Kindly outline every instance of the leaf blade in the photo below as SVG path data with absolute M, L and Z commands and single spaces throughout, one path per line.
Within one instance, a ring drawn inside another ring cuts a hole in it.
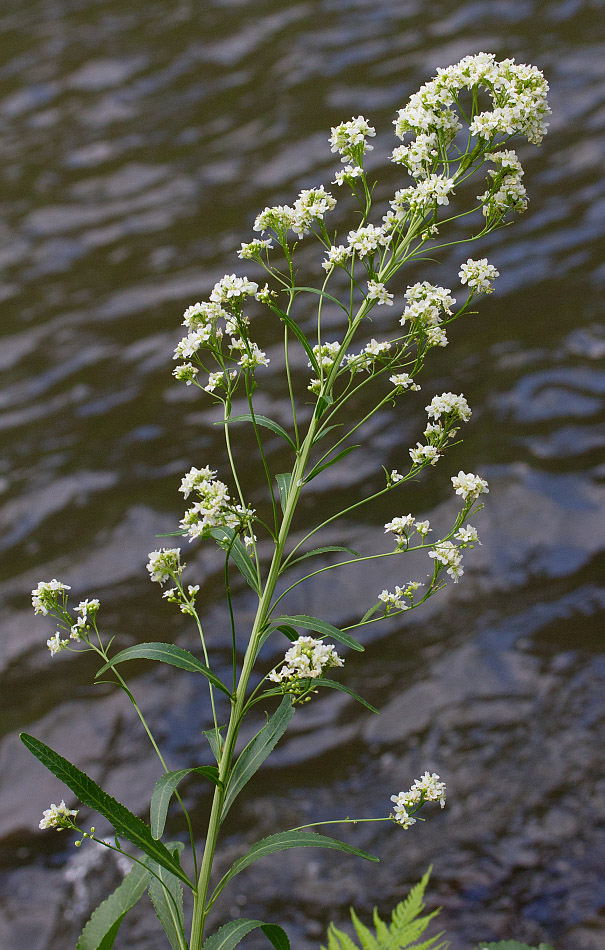
M 155 785 L 150 804 L 150 825 L 152 837 L 156 840 L 160 839 L 164 831 L 167 814 L 171 798 L 180 782 L 184 777 L 192 772 L 196 772 L 208 778 L 218 786 L 222 785 L 218 777 L 218 769 L 213 766 L 200 766 L 166 772 L 160 778 Z
M 294 708 L 289 697 L 284 697 L 279 707 L 263 728 L 254 737 L 243 750 L 233 768 L 229 782 L 221 815 L 222 822 L 238 794 L 252 777 L 275 746 L 285 731 L 294 714 Z
M 92 913 L 84 927 L 78 939 L 76 950 L 108 950 L 112 947 L 122 921 L 127 913 L 138 901 L 145 891 L 151 875 L 148 869 L 136 863 L 120 884 Z
M 345 693 L 349 695 L 362 705 L 375 714 L 379 714 L 379 710 L 350 688 L 339 682 L 321 677 L 312 682 L 317 686 L 325 686 Z
M 250 931 L 261 928 L 276 950 L 290 950 L 290 943 L 284 930 L 276 924 L 266 924 L 262 921 L 242 918 L 237 920 L 233 920 L 223 926 L 214 934 L 207 938 L 203 945 L 203 950 L 233 950 Z
M 258 578 L 251 559 L 245 546 L 241 540 L 236 534 L 233 528 L 225 527 L 216 527 L 211 529 L 210 534 L 224 550 L 230 547 L 230 557 L 248 584 L 257 594 L 261 594 Z
M 327 622 L 315 617 L 308 615 L 296 615 L 286 616 L 284 615 L 271 622 L 276 626 L 282 622 L 284 623 L 310 630 L 320 633 L 324 636 L 328 636 L 348 646 L 352 649 L 360 652 L 364 652 L 364 647 L 349 635 Z
M 183 895 L 182 883 L 172 874 L 159 866 L 154 862 L 150 862 L 151 868 L 157 877 L 152 877 L 149 886 L 149 896 L 159 921 L 173 950 L 187 950 L 184 922 Z M 180 851 L 184 846 L 179 842 L 169 846 L 171 851 Z
M 288 495 L 289 494 L 292 476 L 291 473 L 276 474 L 279 491 L 280 503 L 283 513 L 285 513 Z
M 317 847 L 340 851 L 361 857 L 372 862 L 378 862 L 379 859 L 367 852 L 330 837 L 312 832 L 300 831 L 290 831 L 272 835 L 254 844 L 245 855 L 236 860 L 220 881 L 215 890 L 213 897 L 217 896 L 231 879 L 243 870 L 259 859 L 273 853 L 300 847 Z
M 95 678 L 101 675 L 113 666 L 131 659 L 147 659 L 168 664 L 184 670 L 200 673 L 206 677 L 210 683 L 227 695 L 231 696 L 230 692 L 217 676 L 191 653 L 173 644 L 148 642 L 139 644 L 126 648 L 115 656 L 98 671 Z
M 228 417 L 228 419 L 215 423 L 215 425 L 224 425 L 227 423 L 242 421 L 255 422 L 259 425 L 272 431 L 283 438 L 296 452 L 296 445 L 283 427 L 268 417 L 260 414 L 255 413 L 253 418 L 251 412 Z
M 191 883 L 179 864 L 164 845 L 154 839 L 148 826 L 139 818 L 101 788 L 90 777 L 44 743 L 22 732 L 20 737 L 25 746 L 51 772 L 71 790 L 83 804 L 94 809 L 109 821 L 117 835 L 125 838 L 167 870 L 172 872 L 191 888 Z

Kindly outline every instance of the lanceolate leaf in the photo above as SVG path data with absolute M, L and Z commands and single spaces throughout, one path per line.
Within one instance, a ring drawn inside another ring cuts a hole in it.
M 294 714 L 294 710 L 290 698 L 285 696 L 277 710 L 268 722 L 248 744 L 240 755 L 233 769 L 229 782 L 220 820 L 224 819 L 233 802 L 241 790 L 254 774 L 273 749 L 285 731 Z
M 150 880 L 150 871 L 136 863 L 113 893 L 95 909 L 79 937 L 76 950 L 108 950 L 112 948 L 120 926 L 125 915 L 137 902 L 143 894 Z
M 152 837 L 150 829 L 143 821 L 98 786 L 90 777 L 42 742 L 22 732 L 20 737 L 27 748 L 61 781 L 70 788 L 83 804 L 94 809 L 109 821 L 118 836 L 125 838 L 163 867 L 173 873 L 191 888 L 191 883 L 177 861 L 163 844 Z
M 182 883 L 172 874 L 159 866 L 154 862 L 150 862 L 151 868 L 156 876 L 151 878 L 149 886 L 149 895 L 159 920 L 173 950 L 187 950 L 187 943 L 184 928 L 183 897 Z M 179 842 L 168 845 L 171 851 L 181 851 L 184 845 Z
M 260 928 L 276 950 L 290 950 L 290 943 L 284 930 L 276 924 L 266 924 L 259 920 L 243 919 L 230 921 L 204 942 L 203 950 L 232 950 L 240 943 L 244 936 L 253 930 Z
M 157 840 L 161 838 L 164 830 L 167 813 L 171 798 L 180 782 L 184 777 L 192 772 L 196 772 L 203 775 L 216 785 L 221 785 L 218 770 L 215 766 L 202 766 L 167 772 L 161 777 L 156 784 L 152 795 L 150 807 L 150 822 L 152 837 Z
M 201 733 L 205 736 L 209 743 L 213 754 L 217 763 L 219 762 L 222 754 L 223 744 L 223 739 L 220 733 L 226 726 L 218 726 L 218 736 L 217 733 L 217 729 L 213 728 L 209 730 L 205 730 Z
M 276 627 L 283 622 L 289 624 L 306 629 L 309 629 L 336 640 L 348 646 L 352 649 L 360 652 L 364 651 L 364 647 L 355 640 L 348 634 L 340 630 L 329 623 L 318 618 L 307 615 L 294 615 L 290 616 L 282 616 L 272 621 Z
M 311 681 L 312 685 L 319 687 L 324 686 L 338 690 L 346 693 L 374 713 L 378 714 L 379 712 L 376 708 L 351 689 L 342 683 L 321 677 Z
M 316 847 L 336 850 L 355 855 L 376 863 L 379 859 L 365 851 L 353 847 L 336 839 L 312 832 L 300 831 L 287 831 L 270 836 L 253 845 L 247 853 L 237 860 L 223 877 L 215 890 L 216 896 L 233 877 L 259 859 L 273 853 L 293 848 L 308 847 Z
M 165 663 L 188 671 L 201 673 L 217 688 L 227 695 L 231 695 L 228 689 L 212 671 L 198 660 L 193 654 L 173 644 L 149 642 L 151 643 L 143 643 L 127 648 L 116 655 L 96 673 L 97 678 L 113 666 L 128 660 L 139 659 L 147 659 Z
M 280 318 L 284 322 L 288 328 L 296 337 L 302 345 L 317 376 L 321 375 L 315 354 L 305 335 L 295 322 L 283 311 L 279 307 L 272 306 L 271 308 Z
M 226 548 L 230 547 L 230 557 L 251 588 L 258 594 L 260 594 L 259 582 L 253 562 L 244 544 L 238 536 L 234 537 L 235 533 L 233 528 L 223 527 L 216 527 L 211 529 L 210 533 L 217 541 L 221 547 Z
M 282 508 L 282 512 L 285 512 L 286 505 L 292 477 L 290 473 L 285 473 L 283 474 L 277 474 L 276 479 L 278 483 L 281 508 Z
M 230 424 L 234 422 L 243 421 L 251 422 L 255 421 L 257 425 L 264 427 L 281 436 L 296 452 L 296 445 L 283 427 L 266 416 L 255 413 L 253 418 L 250 413 L 246 413 L 229 417 L 226 422 Z M 217 425 L 224 425 L 225 420 L 214 424 Z

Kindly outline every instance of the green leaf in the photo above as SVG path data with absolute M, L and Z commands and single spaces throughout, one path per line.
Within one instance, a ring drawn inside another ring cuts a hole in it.
M 223 877 L 217 886 L 213 896 L 218 895 L 230 880 L 243 870 L 259 859 L 273 853 L 294 848 L 307 847 L 317 847 L 340 851 L 358 856 L 373 862 L 378 862 L 379 859 L 365 851 L 353 847 L 334 838 L 312 832 L 300 831 L 288 831 L 272 835 L 254 844 L 245 855 L 235 861 L 231 868 Z
M 135 863 L 119 886 L 93 912 L 79 937 L 76 950 L 111 950 L 123 919 L 128 911 L 134 906 L 143 894 L 148 884 L 151 875 L 148 869 Z
M 271 308 L 280 318 L 299 341 L 303 347 L 315 372 L 320 376 L 320 371 L 318 363 L 312 348 L 303 332 L 293 320 L 281 309 L 273 305 Z
M 351 689 L 342 683 L 321 677 L 311 681 L 313 685 L 319 687 L 324 686 L 338 690 L 348 694 L 349 695 L 372 712 L 377 714 L 380 712 L 376 708 Z
M 259 920 L 243 919 L 237 919 L 229 922 L 208 938 L 203 945 L 203 950 L 232 950 L 240 943 L 244 936 L 253 930 L 260 928 L 276 950 L 290 950 L 290 943 L 284 930 L 276 924 L 266 924 Z
M 275 628 L 286 636 L 291 642 L 295 642 L 299 638 L 299 634 L 292 626 L 285 624 L 281 624 Z
M 207 678 L 209 682 L 228 696 L 231 696 L 230 692 L 220 680 L 208 667 L 203 664 L 191 653 L 173 644 L 149 642 L 151 643 L 143 643 L 127 648 L 116 655 L 98 671 L 95 678 L 101 675 L 110 668 L 125 661 L 135 659 L 147 659 L 165 663 L 181 669 L 193 672 L 199 672 Z
M 260 595 L 261 591 L 259 585 L 258 577 L 252 560 L 245 546 L 233 528 L 225 527 L 216 527 L 211 529 L 210 534 L 219 544 L 224 549 L 230 548 L 230 557 L 251 588 Z
M 318 618 L 306 615 L 294 615 L 290 616 L 282 616 L 272 622 L 277 626 L 282 622 L 295 625 L 294 626 L 312 630 L 319 633 L 323 636 L 332 638 L 348 646 L 352 649 L 360 652 L 364 652 L 364 647 L 355 640 L 349 635 L 335 627 L 331 624 Z
M 298 557 L 294 561 L 289 562 L 288 566 L 291 566 L 305 559 L 327 553 L 336 552 L 343 552 L 352 554 L 354 557 L 358 557 L 362 556 L 358 552 L 351 548 L 343 546 L 324 546 L 312 550 Z
M 304 479 L 304 485 L 309 482 L 324 470 L 338 463 L 355 449 L 359 447 L 359 445 L 347 446 L 332 459 L 320 465 L 315 466 L 309 474 Z
M 235 799 L 241 790 L 254 774 L 273 749 L 285 731 L 294 714 L 294 710 L 289 697 L 284 697 L 279 707 L 266 724 L 248 744 L 243 750 L 234 766 L 229 780 L 221 817 L 222 822 Z
M 320 431 L 314 438 L 312 443 L 313 445 L 322 439 L 331 431 L 338 428 L 342 427 L 344 423 L 340 423 L 327 426 Z
M 158 918 L 173 950 L 187 950 L 187 942 L 185 937 L 183 903 L 183 892 L 182 883 L 173 874 L 158 866 L 155 862 L 151 862 L 151 869 L 158 877 L 152 877 L 149 887 L 149 895 Z M 184 846 L 181 842 L 168 844 L 169 849 L 178 853 Z
M 216 785 L 221 786 L 218 769 L 214 766 L 200 766 L 167 772 L 157 781 L 152 795 L 150 807 L 150 822 L 152 837 L 157 840 L 161 838 L 164 830 L 167 813 L 170 801 L 179 783 L 184 777 L 192 772 L 196 772 L 203 775 L 209 779 Z
M 213 754 L 217 763 L 219 762 L 222 754 L 223 744 L 223 740 L 220 733 L 226 726 L 220 726 L 218 729 L 218 737 L 216 728 L 211 728 L 213 729 L 203 731 L 202 733 L 206 738 L 210 745 Z
M 309 292 L 319 296 L 324 297 L 337 305 L 348 317 L 349 313 L 348 309 L 335 297 L 325 291 L 311 287 L 293 287 L 292 290 L 296 292 Z
M 315 412 L 315 416 L 318 420 L 322 416 L 329 406 L 333 404 L 334 400 L 333 396 L 329 393 L 325 393 L 319 397 L 316 406 Z
M 292 476 L 291 473 L 286 473 L 282 474 L 277 474 L 276 477 L 279 489 L 280 501 L 282 512 L 285 512 L 287 500 L 290 489 L 291 480 Z
M 216 425 L 223 425 L 230 423 L 241 421 L 256 422 L 256 424 L 266 428 L 281 436 L 296 452 L 296 445 L 283 427 L 266 416 L 255 413 L 254 417 L 249 413 L 231 416 L 226 420 L 214 423 Z
M 124 837 L 163 867 L 172 872 L 191 888 L 191 883 L 175 859 L 163 844 L 152 837 L 150 829 L 142 820 L 132 813 L 127 808 L 105 792 L 87 775 L 42 742 L 23 732 L 20 737 L 24 744 L 42 763 L 51 772 L 61 781 L 70 788 L 83 804 L 94 809 L 109 821 L 118 836 Z

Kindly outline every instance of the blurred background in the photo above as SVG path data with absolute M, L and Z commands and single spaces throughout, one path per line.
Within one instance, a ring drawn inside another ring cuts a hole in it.
M 429 278 L 461 294 L 456 272 L 469 255 L 486 256 L 501 272 L 494 295 L 449 333 L 451 343 L 430 359 L 422 388 L 365 430 L 363 450 L 313 482 L 295 531 L 334 511 L 334 493 L 353 503 L 382 481 L 379 465 L 400 469 L 425 425 L 424 406 L 436 392 L 464 392 L 474 412 L 459 445 L 393 505 L 378 505 L 339 525 L 330 539 L 369 552 L 384 544 L 383 522 L 409 510 L 446 529 L 455 509 L 449 477 L 463 467 L 490 480 L 485 510 L 474 521 L 484 544 L 465 554 L 466 576 L 409 618 L 372 626 L 364 637 L 366 653 L 347 656 L 346 682 L 383 710 L 376 718 L 342 694 L 322 695 L 296 715 L 292 729 L 229 817 L 221 868 L 263 835 L 319 818 L 387 815 L 391 797 L 428 767 L 448 783 L 449 805 L 406 832 L 382 823 L 343 830 L 343 837 L 381 857 L 379 866 L 325 852 L 291 851 L 260 862 L 229 886 L 213 924 L 234 915 L 280 921 L 297 950 L 318 948 L 329 920 L 346 922 L 350 903 L 364 916 L 376 905 L 385 916 L 432 862 L 429 907 L 440 905 L 453 950 L 508 937 L 567 950 L 599 950 L 605 939 L 603 718 L 604 336 L 602 320 L 605 277 L 605 37 L 602 0 L 256 0 L 29 0 L 4 0 L 0 10 L 1 343 L 0 578 L 0 944 L 3 949 L 60 950 L 73 946 L 84 919 L 120 877 L 114 861 L 93 846 L 76 851 L 71 837 L 37 831 L 42 810 L 69 793 L 19 744 L 18 730 L 29 731 L 69 757 L 145 818 L 158 764 L 125 697 L 108 686 L 90 686 L 97 665 L 90 656 L 50 656 L 44 643 L 56 628 L 31 612 L 30 588 L 54 576 L 71 585 L 74 598 L 100 597 L 102 630 L 119 648 L 154 637 L 196 649 L 195 631 L 149 582 L 144 565 L 158 533 L 174 529 L 183 510 L 179 478 L 193 465 L 227 469 L 213 405 L 170 376 L 183 311 L 227 271 L 257 275 L 234 256 L 263 206 L 292 201 L 301 188 L 330 183 L 339 165 L 327 142 L 330 127 L 362 112 L 377 129 L 370 166 L 380 172 L 380 200 L 409 180 L 389 161 L 394 113 L 434 71 L 480 49 L 539 66 L 551 84 L 552 125 L 542 148 L 519 146 L 530 202 L 527 214 L 480 245 L 447 249 L 440 267 L 416 265 L 401 284 Z M 210 723 L 203 689 L 178 671 L 143 663 L 129 666 L 130 682 L 173 768 L 208 760 L 199 732 Z M 337 625 L 355 622 L 382 589 L 416 576 L 396 559 L 347 573 L 327 573 L 289 602 L 292 612 L 319 613 Z M 221 603 L 221 557 L 207 544 L 187 547 L 188 582 L 201 584 L 200 604 L 219 669 L 228 664 L 228 625 Z M 271 356 L 258 409 L 285 423 L 277 328 L 267 319 L 255 336 Z M 115 947 L 158 950 L 166 946 L 151 907 L 142 903 L 126 920 Z M 196 778 L 180 786 L 200 828 L 208 812 L 209 788 Z M 242 642 L 255 603 L 236 580 L 236 605 Z M 289 464 L 284 444 L 267 433 L 266 451 L 274 472 Z M 248 466 L 249 501 L 262 508 L 262 474 Z M 243 426 L 236 456 L 246 466 L 250 432 Z M 313 248 L 301 256 L 312 277 L 322 257 Z M 333 214 L 336 227 L 350 227 L 344 201 Z M 174 812 L 169 830 L 179 836 L 183 824 Z M 297 380 L 307 380 L 306 360 L 298 360 Z

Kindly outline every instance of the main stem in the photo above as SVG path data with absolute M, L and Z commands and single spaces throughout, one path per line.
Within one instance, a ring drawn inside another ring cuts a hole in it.
M 190 943 L 190 950 L 201 950 L 205 923 L 208 912 L 206 905 L 213 862 L 220 827 L 222 810 L 236 742 L 242 718 L 248 684 L 256 658 L 259 638 L 265 626 L 279 574 L 284 549 L 302 486 L 302 481 L 315 435 L 319 426 L 319 415 L 315 413 L 294 467 L 284 514 L 266 583 L 259 603 L 233 703 L 226 737 L 219 763 L 219 777 L 222 784 L 215 787 L 203 857 L 194 902 Z M 353 320 L 342 346 L 347 346 L 365 313 L 366 305 L 364 301 Z M 327 377 L 324 392 L 330 392 L 338 370 L 339 360 L 331 368 Z

